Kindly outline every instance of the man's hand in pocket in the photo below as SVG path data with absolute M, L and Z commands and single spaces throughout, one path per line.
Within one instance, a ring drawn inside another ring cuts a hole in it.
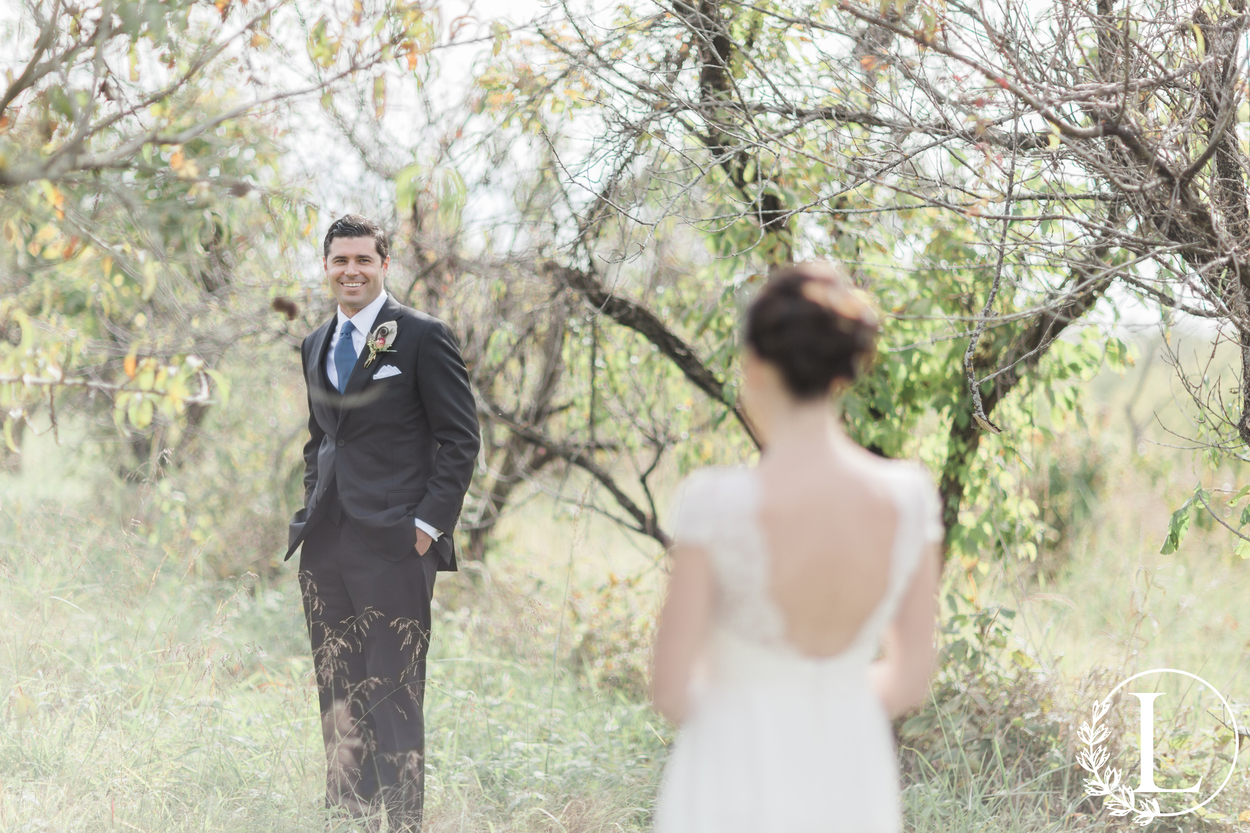
M 433 538 L 423 530 L 416 528 L 416 536 L 415 549 L 419 555 L 424 556 L 433 543 Z

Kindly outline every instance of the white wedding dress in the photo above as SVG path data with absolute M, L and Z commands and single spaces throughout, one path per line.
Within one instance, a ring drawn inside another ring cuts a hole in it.
M 758 522 L 758 479 L 752 469 L 708 469 L 694 474 L 683 485 L 674 536 L 678 542 L 704 546 L 710 554 L 717 585 L 717 602 L 709 652 L 710 675 L 693 697 L 691 709 L 669 753 L 655 815 L 655 833 L 829 833 L 899 833 L 901 822 L 897 764 L 890 723 L 865 674 L 926 544 L 941 537 L 938 496 L 926 471 L 911 463 L 892 464 L 889 477 L 898 517 L 886 591 L 846 650 L 828 658 L 808 658 L 786 642 L 783 614 L 769 596 L 767 552 Z

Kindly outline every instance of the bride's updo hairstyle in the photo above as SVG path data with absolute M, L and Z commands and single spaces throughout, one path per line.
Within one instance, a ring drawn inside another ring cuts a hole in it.
M 835 380 L 853 381 L 873 354 L 878 327 L 877 317 L 871 306 L 860 296 L 839 266 L 821 263 L 804 263 L 785 268 L 771 277 L 748 308 L 745 331 L 745 343 L 761 358 L 778 368 L 789 392 L 799 400 L 819 399 L 827 395 Z

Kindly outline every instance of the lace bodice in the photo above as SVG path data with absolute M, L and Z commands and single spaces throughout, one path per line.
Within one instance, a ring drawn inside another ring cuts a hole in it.
M 891 619 L 926 544 L 942 538 L 938 496 L 927 472 L 917 464 L 893 463 L 889 473 L 890 490 L 897 507 L 898 528 L 892 546 L 886 591 L 846 649 L 830 658 L 806 658 L 785 639 L 785 618 L 769 593 L 769 566 L 766 542 L 759 524 L 759 482 L 755 469 L 706 469 L 689 476 L 680 490 L 674 537 L 677 542 L 704 546 L 709 552 L 718 586 L 715 629 L 735 641 L 755 644 L 772 654 L 815 663 L 857 660 L 867 664 L 875 655 L 882 632 Z

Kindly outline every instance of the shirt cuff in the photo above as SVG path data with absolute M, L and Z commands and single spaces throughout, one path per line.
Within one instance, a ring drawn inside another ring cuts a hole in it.
M 430 535 L 435 542 L 440 539 L 443 533 L 439 530 L 433 527 L 427 523 L 417 518 L 414 518 L 414 522 L 415 526 Z

